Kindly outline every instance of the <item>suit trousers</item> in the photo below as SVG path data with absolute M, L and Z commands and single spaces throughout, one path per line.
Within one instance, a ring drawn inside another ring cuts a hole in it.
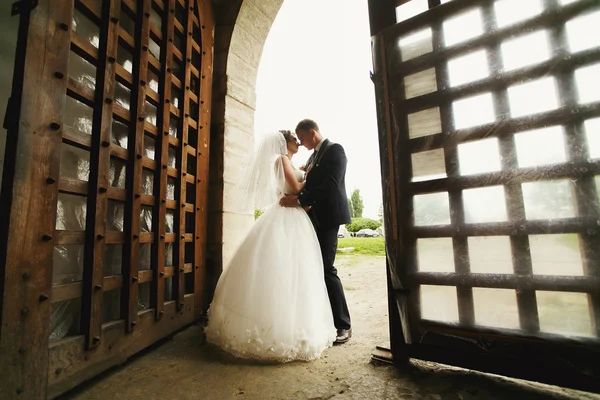
M 338 243 L 338 239 L 337 235 L 340 227 L 332 228 L 315 228 L 321 249 L 324 267 L 324 276 L 333 315 L 334 320 L 334 324 L 337 329 L 350 329 L 351 325 L 350 315 L 348 309 L 342 284 L 334 265 Z

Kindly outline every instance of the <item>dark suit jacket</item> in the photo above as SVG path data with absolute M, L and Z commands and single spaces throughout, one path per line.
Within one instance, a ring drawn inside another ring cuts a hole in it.
M 351 221 L 345 185 L 345 178 L 347 159 L 343 147 L 336 143 L 330 143 L 325 139 L 316 157 L 316 162 L 307 175 L 305 187 L 298 196 L 301 206 L 312 206 L 311 214 L 317 229 L 324 229 L 336 227 L 340 225 L 350 223 Z

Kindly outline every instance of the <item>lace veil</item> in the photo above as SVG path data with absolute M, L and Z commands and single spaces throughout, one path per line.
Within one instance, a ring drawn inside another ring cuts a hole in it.
M 282 133 L 278 131 L 268 133 L 262 138 L 259 144 L 255 149 L 244 161 L 241 166 L 242 168 L 240 179 L 237 186 L 239 190 L 236 202 L 238 210 L 245 212 L 252 212 L 256 209 L 263 209 L 277 202 L 282 195 L 285 187 L 285 180 L 282 162 L 277 162 L 281 155 L 287 154 L 287 143 Z

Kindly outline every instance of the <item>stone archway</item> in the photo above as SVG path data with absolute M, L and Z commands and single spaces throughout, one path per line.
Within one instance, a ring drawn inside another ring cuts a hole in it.
M 256 79 L 263 48 L 273 22 L 282 5 L 284 0 L 214 0 L 215 20 L 215 57 L 213 87 L 213 104 L 211 134 L 211 149 L 209 219 L 209 245 L 210 269 L 209 277 L 214 281 L 229 261 L 239 242 L 247 232 L 253 220 L 253 216 L 241 213 L 233 207 L 232 201 L 236 196 L 235 180 L 239 165 L 247 151 L 253 147 L 254 115 L 256 104 Z

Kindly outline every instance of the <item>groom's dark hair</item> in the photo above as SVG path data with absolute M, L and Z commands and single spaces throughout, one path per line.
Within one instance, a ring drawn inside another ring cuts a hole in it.
M 308 119 L 304 119 L 298 123 L 295 130 L 296 132 L 301 131 L 308 131 L 312 130 L 319 131 L 319 129 L 318 125 L 314 120 Z

